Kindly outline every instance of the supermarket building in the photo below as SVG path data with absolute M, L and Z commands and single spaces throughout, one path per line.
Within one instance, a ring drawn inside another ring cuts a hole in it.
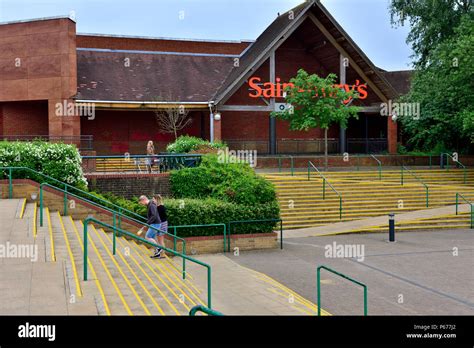
M 231 149 L 257 150 L 259 154 L 307 154 L 323 152 L 323 132 L 320 128 L 307 131 L 290 131 L 287 122 L 270 117 L 270 112 L 283 105 L 284 100 L 277 90 L 301 69 L 324 76 L 334 72 L 346 88 L 358 90 L 363 97 L 352 103 L 361 107 L 358 120 L 352 118 L 345 130 L 334 124 L 329 131 L 331 153 L 357 153 L 396 152 L 399 135 L 397 124 L 390 115 L 380 115 L 381 104 L 391 102 L 409 89 L 410 71 L 387 72 L 376 67 L 318 1 L 307 1 L 278 17 L 255 41 L 217 41 L 132 37 L 76 33 L 76 22 L 67 17 L 0 23 L 0 137 L 6 139 L 30 139 L 38 136 L 75 143 L 83 150 L 93 151 L 99 155 L 128 153 L 144 154 L 147 140 L 152 140 L 161 152 L 174 137 L 170 134 L 161 133 L 155 112 L 169 108 L 185 109 L 193 121 L 179 133 L 215 140 L 223 139 Z M 58 105 L 63 111 L 58 114 Z

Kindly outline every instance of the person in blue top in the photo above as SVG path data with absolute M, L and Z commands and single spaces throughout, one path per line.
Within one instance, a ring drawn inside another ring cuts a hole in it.
M 151 201 L 145 196 L 143 195 L 139 197 L 139 203 L 147 207 L 147 224 L 151 226 L 148 229 L 146 233 L 145 238 L 149 241 L 160 246 L 164 246 L 164 233 L 160 229 L 161 225 L 161 221 L 156 204 L 152 201 Z M 154 253 L 150 258 L 163 258 L 162 254 L 163 252 L 162 248 L 156 246 Z

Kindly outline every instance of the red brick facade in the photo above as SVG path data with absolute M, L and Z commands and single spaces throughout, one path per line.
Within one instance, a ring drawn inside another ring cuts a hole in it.
M 250 42 L 216 42 L 76 35 L 75 23 L 69 18 L 0 25 L 0 135 L 43 135 L 75 137 L 81 135 L 93 135 L 94 150 L 99 154 L 145 153 L 146 141 L 153 140 L 157 151 L 163 151 L 167 143 L 173 140 L 173 135 L 161 133 L 153 112 L 149 110 L 101 109 L 95 111 L 94 119 L 75 116 L 64 117 L 56 115 L 56 105 L 66 100 L 72 103 L 77 92 L 78 80 L 76 48 L 101 48 L 123 50 L 227 54 L 238 55 L 249 46 Z M 269 112 L 235 111 L 220 111 L 222 120 L 214 123 L 215 139 L 222 139 L 234 148 L 244 147 L 256 149 L 263 153 L 268 152 L 269 134 Z M 276 76 L 286 83 L 301 68 L 311 73 L 326 74 L 337 71 L 339 55 L 332 53 L 331 60 L 338 62 L 330 66 L 313 51 L 302 38 L 309 32 L 307 21 L 276 50 Z M 290 131 L 287 122 L 276 120 L 277 148 L 283 152 L 309 152 L 320 151 L 309 145 L 313 140 L 323 138 L 324 132 L 320 128 L 307 131 Z M 367 114 L 376 119 L 371 124 L 373 137 L 387 136 L 389 153 L 396 153 L 397 133 L 397 124 L 386 118 L 382 120 L 379 115 Z M 193 123 L 179 133 L 209 138 L 210 120 L 209 110 L 206 106 L 201 109 L 194 108 L 190 112 Z M 224 105 L 265 105 L 262 100 L 249 97 L 249 85 L 245 83 L 226 101 Z M 263 83 L 269 81 L 269 64 L 268 60 L 252 75 L 261 77 Z M 350 66 L 347 70 L 346 82 L 351 85 L 357 80 L 364 81 Z M 368 98 L 364 101 L 366 105 L 380 103 L 380 98 L 368 87 Z M 334 126 L 329 129 L 328 137 L 336 141 L 339 136 L 339 126 Z M 363 127 L 355 123 L 353 134 L 360 137 L 357 127 Z

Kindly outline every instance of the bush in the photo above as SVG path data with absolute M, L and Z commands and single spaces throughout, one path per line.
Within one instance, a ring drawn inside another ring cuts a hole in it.
M 203 139 L 186 135 L 184 135 L 177 138 L 174 143 L 168 144 L 167 148 L 167 152 L 174 153 L 188 153 L 192 151 L 198 150 L 200 147 L 205 148 L 211 148 L 216 149 L 223 148 L 227 145 L 221 142 L 217 142 L 211 143 Z
M 235 220 L 244 220 L 273 219 L 278 217 L 279 209 L 277 202 L 268 203 L 255 206 L 251 206 L 227 202 L 211 198 L 205 199 L 165 199 L 164 203 L 167 210 L 169 226 L 186 225 L 226 224 L 230 221 Z M 104 199 L 133 212 L 146 217 L 146 208 L 138 203 L 138 198 L 129 200 L 107 193 L 101 194 L 94 192 L 95 197 Z M 181 237 L 222 235 L 223 231 L 222 227 L 207 227 L 203 228 L 181 228 L 177 230 L 177 235 Z M 262 233 L 271 232 L 276 223 L 268 222 L 270 223 L 246 224 L 236 226 L 231 233 Z M 99 200 L 95 201 L 102 204 Z
M 236 163 L 219 163 L 216 155 L 207 155 L 203 157 L 200 167 L 182 169 L 178 171 L 171 171 L 170 178 L 171 189 L 174 197 L 179 198 L 214 198 L 234 203 L 252 205 L 270 203 L 276 201 L 276 197 L 275 190 L 272 184 L 256 174 L 248 164 Z
M 87 182 L 83 174 L 80 155 L 75 146 L 59 143 L 51 143 L 39 141 L 29 142 L 12 142 L 2 141 L 0 144 L 0 167 L 27 167 L 61 181 L 81 189 L 87 189 Z M 27 171 L 13 171 L 13 178 L 29 178 L 41 183 L 47 181 L 40 176 L 31 173 Z M 3 171 L 3 177 L 7 176 L 7 171 Z M 50 183 L 56 186 L 58 184 L 51 180 Z

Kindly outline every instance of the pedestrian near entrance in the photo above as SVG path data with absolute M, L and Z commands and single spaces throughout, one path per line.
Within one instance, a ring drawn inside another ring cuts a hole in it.
M 168 224 L 167 217 L 166 208 L 163 203 L 163 199 L 161 195 L 160 194 L 156 194 L 153 198 L 154 203 L 156 204 L 158 213 L 160 217 L 161 223 L 160 231 L 158 232 L 157 237 L 160 245 L 164 245 L 165 241 L 164 240 L 164 236 L 168 231 Z M 164 256 L 166 252 L 162 251 L 162 255 Z
M 152 167 L 154 159 L 153 154 L 154 156 L 155 152 L 153 141 L 149 140 L 147 144 L 146 153 L 147 155 L 146 162 L 148 173 L 151 173 L 152 171 Z
M 161 221 L 159 215 L 156 204 L 152 201 L 149 200 L 149 198 L 143 195 L 139 197 L 139 203 L 147 207 L 147 224 L 150 225 L 146 233 L 145 238 L 150 242 L 162 246 L 165 244 L 160 244 L 158 237 L 157 237 L 160 232 Z M 156 247 L 154 253 L 150 258 L 161 258 L 162 253 L 162 249 L 160 247 Z

